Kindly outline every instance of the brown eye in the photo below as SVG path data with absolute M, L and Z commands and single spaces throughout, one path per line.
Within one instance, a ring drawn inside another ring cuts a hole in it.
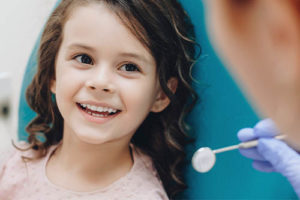
M 138 67 L 134 64 L 125 64 L 121 66 L 120 69 L 120 70 L 125 71 L 140 71 Z
M 76 60 L 81 63 L 86 64 L 93 64 L 93 62 L 90 56 L 89 56 L 85 54 L 81 54 L 83 55 L 79 55 L 75 57 Z

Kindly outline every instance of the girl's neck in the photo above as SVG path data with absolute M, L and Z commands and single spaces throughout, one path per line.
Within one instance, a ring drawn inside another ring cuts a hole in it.
M 97 145 L 85 143 L 80 141 L 69 140 L 66 136 L 50 158 L 47 165 L 47 177 L 55 183 L 60 183 L 61 186 L 71 189 L 82 191 L 91 190 L 95 188 L 103 187 L 107 186 L 127 174 L 130 170 L 133 164 L 133 161 L 129 145 L 121 142 L 115 141 L 114 142 Z
M 111 169 L 115 166 L 119 166 L 120 163 L 128 161 L 132 162 L 130 150 L 129 145 L 116 143 L 112 143 L 96 145 L 83 143 L 77 144 L 72 143 L 63 141 L 57 150 L 57 158 L 60 159 L 60 164 L 65 167 L 74 170 L 94 172 L 98 171 L 102 171 L 107 169 Z

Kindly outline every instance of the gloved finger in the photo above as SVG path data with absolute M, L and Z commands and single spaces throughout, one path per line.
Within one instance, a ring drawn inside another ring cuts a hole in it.
M 240 153 L 244 156 L 251 159 L 261 161 L 266 161 L 266 159 L 258 152 L 257 148 L 251 148 L 247 149 L 239 149 Z
M 277 172 L 279 172 L 288 179 L 298 196 L 299 198 L 300 196 L 300 158 L 299 154 L 282 141 L 275 139 L 260 139 L 258 145 L 258 150 L 272 165 Z
M 252 165 L 254 169 L 255 169 L 262 172 L 271 172 L 275 171 L 275 170 L 272 165 L 272 164 L 266 161 L 253 161 Z
M 255 136 L 258 137 L 271 137 L 275 136 L 279 134 L 279 131 L 276 126 L 274 122 L 269 118 L 262 120 L 257 123 L 254 127 L 254 131 L 253 131 Z
M 255 136 L 254 132 L 252 128 L 242 128 L 244 129 L 240 129 L 237 134 L 239 140 L 243 142 L 251 140 L 256 139 L 256 134 Z
M 290 174 L 291 175 L 292 171 L 297 171 L 297 174 L 300 169 L 300 155 L 294 150 L 285 143 L 282 141 L 276 139 L 268 138 L 270 139 L 263 138 L 259 140 L 258 146 L 257 148 L 259 153 L 267 160 L 272 164 L 277 171 L 281 173 L 285 176 L 289 178 Z

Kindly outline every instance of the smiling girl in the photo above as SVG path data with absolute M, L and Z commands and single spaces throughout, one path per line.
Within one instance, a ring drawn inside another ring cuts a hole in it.
M 167 199 L 186 187 L 180 172 L 185 156 L 183 149 L 186 142 L 186 128 L 183 119 L 195 102 L 197 96 L 189 84 L 191 82 L 190 73 L 194 58 L 194 37 L 193 28 L 188 17 L 178 2 L 173 0 L 63 0 L 49 18 L 41 39 L 38 58 L 38 70 L 31 84 L 27 90 L 27 100 L 32 109 L 37 113 L 37 117 L 27 126 L 28 144 L 13 152 L 0 168 L 0 199 L 158 199 Z M 189 97 L 193 97 L 191 103 L 188 102 Z M 38 138 L 42 133 L 44 140 Z

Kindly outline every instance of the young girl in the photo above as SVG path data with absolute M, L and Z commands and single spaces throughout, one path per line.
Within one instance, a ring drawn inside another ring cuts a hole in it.
M 184 147 L 186 140 L 184 117 L 195 103 L 196 95 L 190 85 L 190 74 L 194 58 L 194 32 L 188 17 L 178 2 L 173 0 L 62 0 L 50 17 L 45 27 L 41 40 L 38 57 L 38 70 L 27 91 L 27 100 L 32 109 L 37 113 L 37 117 L 27 126 L 28 144 L 19 144 L 17 148 L 3 163 L 0 169 L 0 199 L 138 199 L 170 199 L 179 191 L 185 188 L 181 171 L 185 159 Z

